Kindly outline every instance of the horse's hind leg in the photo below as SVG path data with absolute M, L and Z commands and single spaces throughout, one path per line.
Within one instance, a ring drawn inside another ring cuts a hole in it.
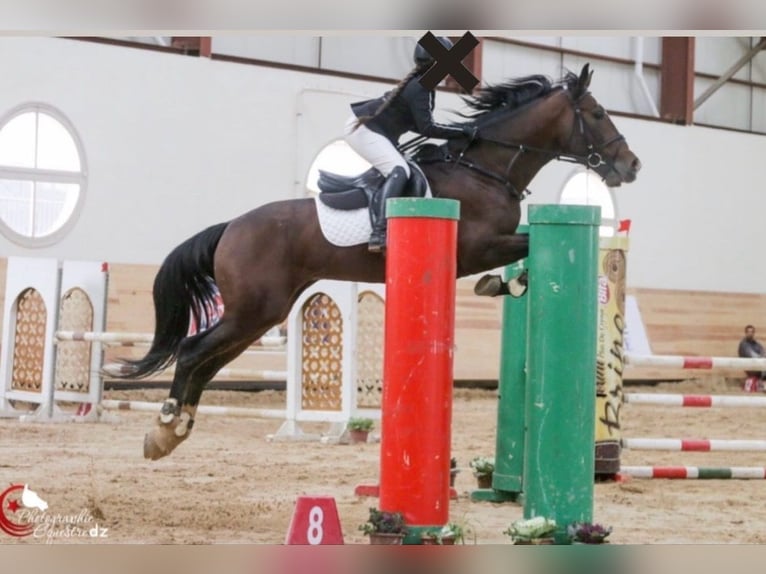
M 144 445 L 144 457 L 155 460 L 168 455 L 189 436 L 204 386 L 215 376 L 219 369 L 242 353 L 250 344 L 265 333 L 271 325 L 256 329 L 252 327 L 243 328 L 235 322 L 222 319 L 219 323 L 199 335 L 186 339 L 182 344 L 171 389 L 170 396 L 163 404 L 156 427 L 145 436 Z

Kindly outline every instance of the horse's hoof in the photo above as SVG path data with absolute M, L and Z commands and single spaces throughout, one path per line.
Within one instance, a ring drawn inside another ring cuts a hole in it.
M 144 444 L 144 457 L 151 460 L 157 460 L 168 455 L 184 440 L 188 437 L 188 429 L 185 424 L 179 431 L 180 424 L 174 427 L 170 426 L 159 426 L 153 429 L 145 435 Z
M 479 279 L 474 288 L 474 293 L 479 296 L 483 296 L 494 297 L 504 293 L 504 287 L 506 287 L 499 275 L 486 275 Z
M 152 460 L 157 460 L 167 455 L 171 452 L 160 445 L 157 439 L 157 430 L 146 433 L 144 440 L 144 458 Z

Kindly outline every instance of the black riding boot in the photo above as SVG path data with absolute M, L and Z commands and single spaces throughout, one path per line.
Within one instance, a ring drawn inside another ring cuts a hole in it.
M 397 165 L 389 175 L 381 188 L 375 195 L 372 200 L 370 207 L 370 213 L 372 228 L 372 232 L 369 241 L 368 250 L 372 252 L 380 252 L 384 250 L 386 246 L 386 229 L 387 225 L 386 212 L 385 208 L 387 199 L 402 196 L 407 179 L 405 170 Z

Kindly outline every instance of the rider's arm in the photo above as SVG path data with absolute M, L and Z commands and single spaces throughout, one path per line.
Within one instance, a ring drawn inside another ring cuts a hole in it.
M 452 139 L 466 136 L 466 132 L 462 128 L 443 125 L 435 122 L 433 118 L 431 106 L 431 99 L 432 95 L 430 91 L 419 85 L 419 80 L 415 79 L 412 83 L 418 85 L 411 85 L 407 87 L 405 96 L 408 101 L 413 118 L 415 122 L 416 132 L 426 137 L 440 139 Z

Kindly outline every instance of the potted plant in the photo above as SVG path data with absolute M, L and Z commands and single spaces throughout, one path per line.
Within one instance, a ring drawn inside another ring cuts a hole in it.
M 494 457 L 477 456 L 472 459 L 469 464 L 473 471 L 474 476 L 476 477 L 479 488 L 491 488 L 492 484 L 492 478 L 495 467 L 495 462 Z
M 514 522 L 502 533 L 510 536 L 514 544 L 529 544 L 533 545 L 554 544 L 555 542 L 553 535 L 557 527 L 555 520 L 539 516 L 528 519 L 521 519 Z
M 567 525 L 567 534 L 572 544 L 608 544 L 607 538 L 612 532 L 612 527 L 605 527 L 597 523 L 581 522 L 575 522 Z
M 457 467 L 457 460 L 455 457 L 451 457 L 450 462 L 450 487 L 455 487 L 455 481 L 457 474 L 461 471 Z
M 458 543 L 465 544 L 465 536 L 467 532 L 466 528 L 460 524 L 455 522 L 450 522 L 442 527 L 425 531 L 421 536 L 421 543 L 425 545 L 454 545 Z
M 369 536 L 370 544 L 402 544 L 404 538 L 407 533 L 407 530 L 403 514 L 399 512 L 382 511 L 375 508 L 369 508 L 369 516 L 367 522 L 358 528 L 365 534 Z
M 369 418 L 351 418 L 346 425 L 349 432 L 349 436 L 351 443 L 363 443 L 367 442 L 369 433 L 374 425 L 374 421 Z

